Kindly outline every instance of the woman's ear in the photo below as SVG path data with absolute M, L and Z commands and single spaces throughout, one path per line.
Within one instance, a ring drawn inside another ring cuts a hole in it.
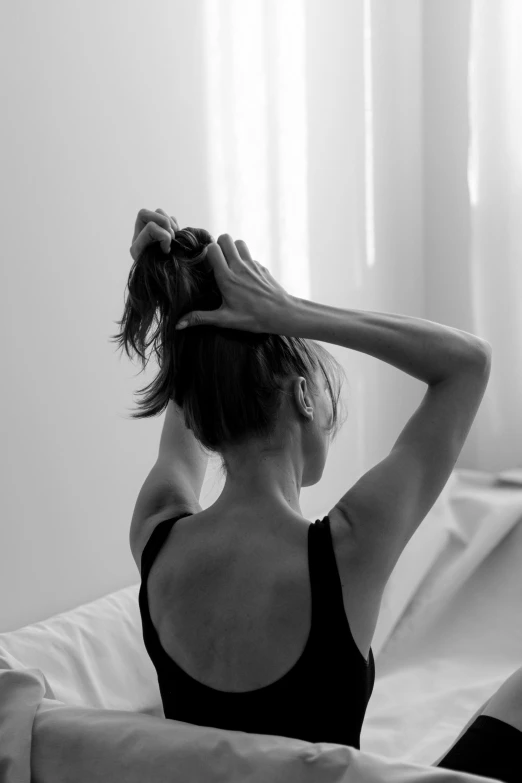
M 305 378 L 301 376 L 294 381 L 294 398 L 299 411 L 304 416 L 312 422 L 314 412 L 312 398 Z

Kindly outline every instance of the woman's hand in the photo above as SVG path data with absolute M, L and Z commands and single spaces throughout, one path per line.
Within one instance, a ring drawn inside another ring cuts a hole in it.
M 194 311 L 183 316 L 176 326 L 176 329 L 207 324 L 228 328 L 261 333 L 275 333 L 284 334 L 289 327 L 289 320 L 293 311 L 293 298 L 280 286 L 267 269 L 252 258 L 246 244 L 242 239 L 235 242 L 229 234 L 221 234 L 217 242 L 207 245 L 205 258 L 213 272 L 223 300 L 221 306 L 214 310 Z
M 175 218 L 171 216 L 169 217 L 165 211 L 159 208 L 155 211 L 151 211 L 146 209 L 141 209 L 138 213 L 130 252 L 133 259 L 137 261 L 146 246 L 154 242 L 160 242 L 161 249 L 166 253 L 169 251 L 172 238 L 174 238 L 175 231 L 179 230 L 179 226 Z

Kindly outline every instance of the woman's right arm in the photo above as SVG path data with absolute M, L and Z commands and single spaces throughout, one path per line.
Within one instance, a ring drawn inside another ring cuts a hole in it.
M 393 365 L 418 379 L 430 384 L 448 376 L 452 370 L 490 350 L 490 346 L 483 340 L 468 333 L 423 319 L 393 314 L 336 308 L 292 296 L 275 280 L 267 269 L 252 258 L 246 243 L 242 239 L 234 242 L 230 234 L 221 234 L 216 243 L 209 244 L 206 249 L 206 262 L 213 271 L 223 299 L 221 306 L 215 310 L 195 311 L 185 314 L 175 328 L 181 328 L 208 324 L 247 331 L 272 333 L 319 340 L 336 344 L 366 353 Z
M 338 308 L 291 296 L 291 306 L 287 311 L 287 323 L 284 328 L 283 334 L 328 342 L 368 354 L 387 363 L 428 384 L 438 383 L 471 364 L 483 363 L 484 357 L 490 355 L 491 347 L 486 341 L 469 333 L 420 318 L 390 313 Z
M 340 309 L 298 299 L 287 311 L 286 334 L 329 342 L 366 353 L 384 361 L 428 384 L 424 398 L 402 430 L 388 455 L 363 475 L 341 498 L 329 513 L 336 514 L 346 522 L 349 545 L 345 561 L 340 566 L 341 578 L 364 592 L 382 592 L 404 548 L 437 499 L 449 478 L 464 444 L 486 389 L 491 367 L 491 347 L 486 341 L 465 332 L 422 319 L 394 314 Z

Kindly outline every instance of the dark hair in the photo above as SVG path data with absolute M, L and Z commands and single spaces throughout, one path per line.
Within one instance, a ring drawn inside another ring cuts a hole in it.
M 147 418 L 164 412 L 170 398 L 183 410 L 185 423 L 203 447 L 212 452 L 242 443 L 252 437 L 268 438 L 273 434 L 284 393 L 284 379 L 294 374 L 305 377 L 314 394 L 318 392 L 314 376 L 318 366 L 322 371 L 331 400 L 333 414 L 330 430 L 333 439 L 344 422 L 339 418 L 339 405 L 344 369 L 325 348 L 313 340 L 267 333 L 255 333 L 203 324 L 176 331 L 175 325 L 183 315 L 194 310 L 213 310 L 221 305 L 222 297 L 208 261 L 201 259 L 202 250 L 214 240 L 206 230 L 188 227 L 176 232 L 168 253 L 164 253 L 158 242 L 151 243 L 132 265 L 127 282 L 128 295 L 125 301 L 120 333 L 112 337 L 131 359 L 131 348 L 140 357 L 143 371 L 148 363 L 145 352 L 151 344 L 160 369 L 155 379 L 136 394 L 145 396 L 138 404 L 139 411 L 130 416 L 134 419 Z M 157 325 L 151 336 L 146 338 L 154 320 Z

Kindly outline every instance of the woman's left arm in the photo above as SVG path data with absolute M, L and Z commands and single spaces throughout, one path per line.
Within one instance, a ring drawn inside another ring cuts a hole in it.
M 131 549 L 140 542 L 151 518 L 157 515 L 167 513 L 171 516 L 185 512 L 197 513 L 202 510 L 199 501 L 208 462 L 208 458 L 192 433 L 184 424 L 182 412 L 171 399 L 168 405 L 161 437 L 158 458 L 144 481 L 136 501 L 130 527 Z
M 185 427 L 182 412 L 171 399 L 168 404 L 161 437 L 158 457 L 143 486 L 138 499 L 140 506 L 161 503 L 164 496 L 166 499 L 189 496 L 198 503 L 207 466 L 208 459 L 190 430 Z M 171 240 L 179 226 L 176 218 L 159 209 L 153 212 L 142 208 L 138 213 L 130 252 L 133 258 L 137 259 L 146 247 L 155 242 L 165 243 L 162 247 L 167 253 Z
M 190 429 L 185 426 L 182 410 L 170 399 L 167 408 L 160 441 L 158 457 L 153 468 L 165 474 L 167 483 L 176 483 L 176 477 L 181 476 L 188 484 L 195 497 L 199 500 L 208 462 L 208 457 Z
M 164 510 L 190 510 L 197 512 L 199 508 L 199 500 L 208 462 L 207 456 L 192 433 L 184 424 L 183 413 L 175 404 L 173 400 L 169 400 L 160 441 L 158 457 L 142 486 L 136 502 L 131 527 L 131 536 L 138 535 L 144 521 L 153 515 Z M 170 216 L 163 210 L 159 209 L 154 212 L 143 209 L 138 213 L 131 249 L 131 255 L 135 260 L 147 245 L 158 241 L 166 243 L 164 249 L 167 253 L 171 238 L 179 227 L 175 218 Z

